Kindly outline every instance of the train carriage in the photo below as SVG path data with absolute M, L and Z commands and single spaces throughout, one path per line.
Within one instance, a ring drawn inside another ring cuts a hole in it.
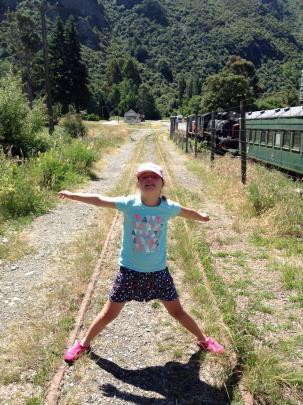
M 267 110 L 251 112 L 246 114 L 246 129 L 247 155 L 251 158 L 276 166 L 283 169 L 303 175 L 303 106 L 291 107 L 271 110 Z

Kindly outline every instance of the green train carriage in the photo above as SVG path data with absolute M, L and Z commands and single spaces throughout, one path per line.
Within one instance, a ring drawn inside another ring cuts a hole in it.
M 303 106 L 298 106 L 271 110 L 250 112 L 246 114 L 246 131 L 247 153 L 248 157 L 303 176 Z

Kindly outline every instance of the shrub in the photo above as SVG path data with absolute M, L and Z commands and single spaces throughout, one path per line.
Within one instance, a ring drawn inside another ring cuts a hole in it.
M 61 123 L 65 130 L 69 133 L 72 138 L 82 137 L 86 135 L 87 131 L 81 119 L 80 115 L 69 112 L 61 121 Z
M 100 120 L 100 116 L 96 114 L 92 113 L 93 114 L 84 114 L 83 113 L 82 118 L 88 121 L 98 121 Z
M 61 186 L 64 182 L 64 180 L 69 170 L 69 162 L 60 159 L 59 155 L 58 150 L 52 149 L 39 157 L 36 162 L 37 166 L 36 171 L 40 186 L 52 190 L 59 190 Z
M 27 99 L 23 91 L 21 79 L 9 74 L 0 79 L 0 142 L 5 146 L 7 150 L 13 148 L 13 154 L 28 156 L 36 154 L 40 150 L 45 151 L 49 146 L 49 141 L 46 136 L 41 137 L 41 129 L 46 125 L 47 118 L 46 110 L 42 100 L 36 101 L 31 110 L 30 108 Z
M 27 165 L 18 166 L 13 162 L 5 158 L 2 152 L 0 158 L 0 168 L 1 172 L 0 187 L 0 210 L 2 219 L 14 218 L 35 214 L 40 214 L 46 211 L 47 202 L 45 193 L 43 191 L 32 177 L 28 175 Z
M 62 158 L 68 162 L 72 167 L 75 172 L 82 175 L 85 175 L 89 173 L 89 169 L 92 165 L 94 161 L 96 161 L 98 157 L 97 152 L 94 151 L 91 146 L 85 145 L 79 140 L 73 140 L 72 144 L 65 146 L 65 147 L 62 153 Z
M 279 235 L 290 235 L 299 237 L 303 235 L 303 200 L 295 191 L 295 184 L 282 174 L 275 170 L 270 171 L 262 166 L 256 166 L 255 170 L 254 177 L 247 187 L 247 200 L 253 211 L 256 216 L 266 215 L 266 221 L 269 227 Z M 274 229 L 271 228 L 274 224 Z
M 8 75 L 0 79 L 0 140 L 5 143 L 18 147 L 22 147 L 23 145 L 22 139 L 25 131 L 24 125 L 29 109 L 26 98 L 21 89 L 21 80 L 10 75 Z
M 92 150 L 93 149 L 80 141 L 80 140 L 76 139 L 67 144 L 59 140 L 56 147 L 45 153 L 33 162 L 34 167 L 32 169 L 35 173 L 34 177 L 38 178 L 40 186 L 52 190 L 58 191 L 63 188 L 70 186 L 80 181 L 81 177 L 90 174 L 89 170 L 92 164 L 97 158 L 97 153 Z

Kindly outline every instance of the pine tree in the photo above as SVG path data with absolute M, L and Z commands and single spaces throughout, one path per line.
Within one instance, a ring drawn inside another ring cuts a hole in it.
M 136 62 L 131 58 L 127 58 L 124 64 L 123 73 L 124 78 L 130 80 L 134 83 L 134 85 L 138 87 L 140 85 L 141 81 L 141 80 L 138 68 Z
M 120 83 L 119 87 L 120 95 L 120 101 L 118 107 L 119 112 L 124 113 L 128 111 L 130 109 L 135 109 L 137 105 L 137 89 L 132 80 L 125 79 Z
M 186 83 L 186 98 L 189 99 L 193 96 L 193 80 L 192 76 L 190 76 Z
M 65 35 L 66 63 L 67 63 L 69 76 L 68 77 L 68 83 L 67 87 L 69 92 L 69 104 L 73 104 L 78 112 L 81 108 L 86 107 L 89 98 L 88 83 L 88 75 L 86 67 L 81 59 L 80 44 L 75 25 L 75 21 L 74 18 L 71 18 L 66 22 Z
M 165 59 L 160 59 L 160 60 L 158 63 L 158 69 L 159 71 L 168 82 L 172 82 L 173 80 L 173 74 L 171 69 L 168 63 Z
M 21 69 L 22 73 L 22 78 L 25 84 L 30 104 L 32 104 L 34 97 L 34 84 L 33 73 L 36 55 L 41 46 L 41 41 L 37 29 L 37 22 L 34 15 L 30 11 L 23 2 L 19 3 L 16 12 L 8 12 L 7 17 L 7 21 L 4 22 L 4 39 L 6 46 L 6 51 L 13 56 L 12 58 L 17 67 Z
M 195 74 L 193 77 L 193 96 L 198 95 L 202 94 L 201 93 L 201 83 L 198 76 Z
M 186 83 L 183 75 L 181 73 L 178 78 L 178 97 L 181 102 L 182 102 L 184 95 L 186 87 Z
M 145 118 L 150 119 L 154 119 L 159 118 L 159 112 L 158 112 L 156 107 L 154 98 L 150 87 L 146 84 L 142 84 L 139 89 L 138 93 L 138 97 L 137 108 L 139 112 L 145 115 Z
M 108 84 L 112 85 L 113 84 L 117 84 L 121 82 L 122 80 L 122 75 L 119 61 L 115 59 L 112 59 L 108 65 L 107 68 L 106 72 L 106 76 L 108 83 Z
M 118 105 L 120 101 L 120 96 L 121 98 L 119 86 L 116 84 L 115 83 L 112 87 L 108 97 L 108 99 L 112 113 L 118 113 Z
M 69 68 L 67 63 L 66 54 L 66 45 L 64 31 L 64 25 L 59 16 L 55 22 L 54 29 L 50 37 L 49 42 L 49 50 L 50 72 L 51 79 L 52 85 L 52 94 L 54 102 L 62 104 L 62 110 L 64 113 L 68 111 L 68 106 L 70 103 L 70 93 L 69 72 Z

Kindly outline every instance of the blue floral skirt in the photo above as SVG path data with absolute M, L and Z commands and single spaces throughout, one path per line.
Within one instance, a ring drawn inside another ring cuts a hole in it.
M 117 274 L 111 291 L 109 295 L 109 299 L 114 302 L 124 302 L 133 300 L 142 302 L 157 299 L 168 301 L 176 300 L 178 296 L 172 277 L 167 268 L 163 270 L 154 272 L 139 272 L 121 266 L 120 270 Z

